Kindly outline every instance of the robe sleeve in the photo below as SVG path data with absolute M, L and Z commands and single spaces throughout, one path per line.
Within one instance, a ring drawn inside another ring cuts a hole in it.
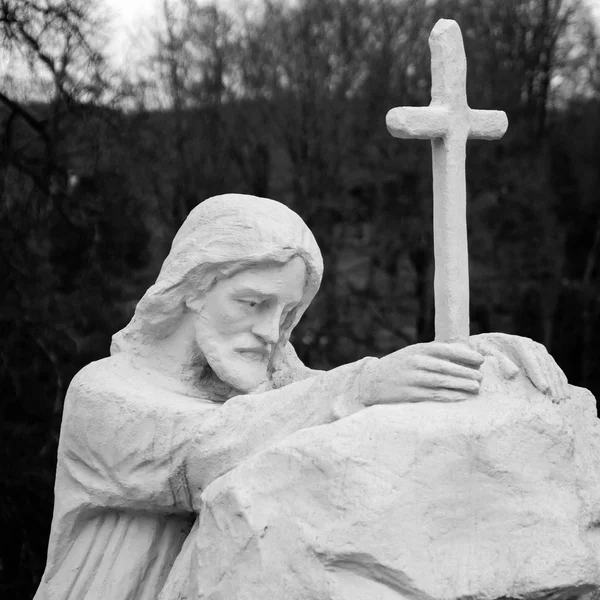
M 191 513 L 199 506 L 201 493 L 211 481 L 235 467 L 256 452 L 301 429 L 335 421 L 360 409 L 360 375 L 366 363 L 378 359 L 365 359 L 271 391 L 235 397 L 222 404 L 209 403 L 148 388 L 141 390 L 130 380 L 118 378 L 99 362 L 86 367 L 73 380 L 66 397 L 59 449 L 59 462 L 89 508 L 110 508 L 171 513 Z

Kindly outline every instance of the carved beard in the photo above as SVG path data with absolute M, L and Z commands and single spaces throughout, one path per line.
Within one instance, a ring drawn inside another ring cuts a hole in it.
M 194 383 L 197 388 L 202 390 L 204 394 L 208 394 L 211 400 L 222 403 L 234 396 L 239 395 L 239 391 L 221 380 L 207 361 L 197 345 L 191 354 L 190 363 L 197 375 L 194 379 Z

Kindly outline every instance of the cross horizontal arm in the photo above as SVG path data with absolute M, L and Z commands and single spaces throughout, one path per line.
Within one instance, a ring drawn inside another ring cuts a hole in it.
M 450 119 L 448 107 L 428 106 L 430 107 L 402 107 L 391 109 L 386 116 L 386 125 L 392 136 L 403 139 L 428 139 L 441 138 L 445 137 L 449 129 Z
M 470 131 L 469 138 L 476 139 L 490 140 L 499 139 L 503 136 L 507 129 L 508 125 L 507 115 L 503 111 L 483 110 L 470 109 Z

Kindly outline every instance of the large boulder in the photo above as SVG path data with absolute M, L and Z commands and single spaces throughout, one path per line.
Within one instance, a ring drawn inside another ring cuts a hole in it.
M 303 430 L 255 456 L 214 483 L 204 493 L 195 552 L 197 598 L 205 600 L 347 600 L 559 598 L 578 597 L 596 590 L 600 582 L 600 432 L 595 400 L 587 390 L 570 386 L 571 398 L 557 405 L 535 389 L 522 373 L 510 381 L 497 376 L 493 358 L 483 364 L 484 381 L 480 395 L 472 401 L 455 404 L 427 403 L 372 407 L 329 425 Z

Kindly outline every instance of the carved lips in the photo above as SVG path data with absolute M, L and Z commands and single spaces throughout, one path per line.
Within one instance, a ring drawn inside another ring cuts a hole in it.
M 270 357 L 270 348 L 266 346 L 254 346 L 250 347 L 236 349 L 236 352 L 240 354 L 244 357 L 250 360 L 261 362 Z

